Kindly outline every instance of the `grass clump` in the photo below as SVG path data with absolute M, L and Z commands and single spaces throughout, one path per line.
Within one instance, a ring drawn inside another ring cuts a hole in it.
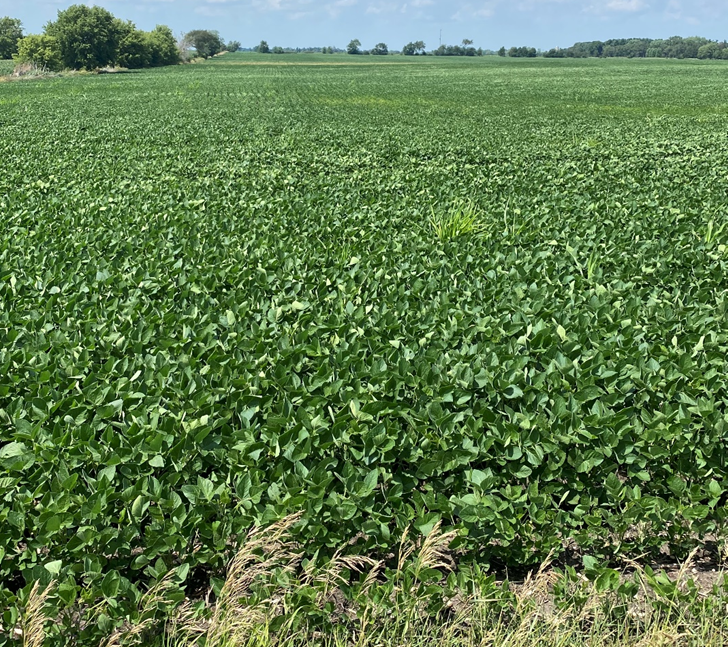
M 471 202 L 461 200 L 456 202 L 445 211 L 435 212 L 434 207 L 429 222 L 434 233 L 440 241 L 446 242 L 467 234 L 476 234 L 480 232 L 483 224 L 479 222 L 479 213 L 476 206 Z

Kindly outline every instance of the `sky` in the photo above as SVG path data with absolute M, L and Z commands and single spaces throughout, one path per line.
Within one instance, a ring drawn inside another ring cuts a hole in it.
M 423 40 L 430 50 L 442 43 L 457 44 L 467 38 L 483 49 L 526 45 L 544 49 L 569 46 L 578 41 L 636 37 L 664 38 L 674 35 L 686 36 L 697 35 L 718 40 L 728 39 L 728 0 L 92 0 L 85 3 L 102 5 L 120 18 L 133 21 L 141 29 L 149 30 L 157 24 L 167 24 L 176 34 L 194 29 L 216 29 L 225 40 L 239 40 L 246 47 L 251 47 L 264 39 L 271 45 L 298 47 L 331 45 L 344 48 L 351 39 L 358 38 L 366 49 L 382 41 L 396 51 L 409 41 Z M 59 11 L 75 3 L 71 0 L 0 0 L 0 16 L 8 15 L 22 20 L 26 33 L 38 33 Z

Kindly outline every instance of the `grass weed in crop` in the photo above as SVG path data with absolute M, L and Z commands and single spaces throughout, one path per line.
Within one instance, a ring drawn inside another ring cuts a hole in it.
M 726 222 L 728 174 L 728 90 L 723 63 L 684 61 L 447 60 L 303 55 L 275 58 L 237 53 L 198 65 L 106 76 L 78 76 L 0 84 L 0 606 L 3 626 L 13 626 L 34 582 L 56 580 L 56 605 L 88 610 L 103 602 L 106 620 L 85 627 L 84 641 L 136 608 L 143 591 L 174 568 L 187 577 L 187 590 L 220 586 L 237 537 L 252 527 L 301 512 L 294 534 L 312 562 L 324 561 L 343 545 L 349 553 L 387 558 L 408 526 L 416 538 L 440 523 L 458 536 L 454 544 L 460 563 L 512 567 L 538 563 L 549 554 L 584 553 L 604 562 L 668 551 L 678 558 L 707 537 L 719 547 L 725 536 L 726 448 Z M 474 230 L 440 237 L 433 225 L 466 208 Z

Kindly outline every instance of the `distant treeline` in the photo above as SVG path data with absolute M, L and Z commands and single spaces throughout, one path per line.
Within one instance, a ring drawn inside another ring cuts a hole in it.
M 614 39 L 603 41 L 579 42 L 568 48 L 562 49 L 555 48 L 543 53 L 543 57 L 554 58 L 620 57 L 637 58 L 667 58 L 684 59 L 688 58 L 711 59 L 728 59 L 728 43 L 715 41 L 700 37 L 691 37 L 685 38 L 676 36 L 666 39 L 650 39 L 644 38 L 622 39 Z M 508 55 L 513 56 L 509 50 Z
M 477 49 L 472 46 L 446 45 L 440 45 L 437 49 L 432 51 L 433 56 L 482 56 L 484 52 L 481 47 Z

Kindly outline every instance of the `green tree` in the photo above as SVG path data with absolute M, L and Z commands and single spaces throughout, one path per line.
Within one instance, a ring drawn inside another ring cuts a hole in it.
M 409 56 L 416 55 L 424 52 L 426 46 L 423 41 L 414 41 L 416 42 L 411 42 L 404 46 L 402 50 L 402 54 Z
M 354 39 L 350 41 L 347 47 L 347 53 L 353 55 L 361 54 L 361 43 L 358 39 Z
M 137 30 L 133 30 L 122 38 L 120 42 L 116 61 L 119 66 L 131 69 L 137 69 L 152 66 L 152 51 L 151 40 L 147 33 Z
M 224 44 L 218 32 L 207 30 L 193 30 L 185 35 L 184 40 L 192 45 L 197 52 L 198 56 L 208 58 L 221 52 L 224 48 Z
M 535 48 L 531 47 L 521 46 L 523 47 L 511 47 L 508 51 L 508 56 L 511 57 L 530 57 L 528 58 L 536 57 L 538 53 Z
M 702 46 L 698 49 L 697 56 L 700 59 L 716 59 L 721 58 L 721 48 L 717 42 L 712 42 Z
M 18 41 L 23 38 L 22 24 L 20 20 L 8 17 L 4 17 L 0 19 L 0 59 L 11 59 L 18 51 Z
M 181 62 L 176 40 L 171 29 L 164 25 L 158 25 L 151 32 L 147 33 L 147 38 L 150 46 L 151 62 L 151 66 L 158 66 L 175 65 Z
M 498 51 L 498 56 L 505 57 L 506 55 L 506 50 L 504 46 L 502 46 Z
M 463 47 L 468 47 L 473 44 L 473 40 L 469 39 L 465 38 L 467 39 L 463 39 L 462 42 Z
M 97 6 L 91 7 L 84 5 L 73 5 L 67 9 L 59 11 L 56 21 L 48 23 L 46 27 L 46 34 L 57 39 L 60 49 L 63 63 L 66 67 L 74 69 L 96 69 L 113 63 L 117 55 L 118 47 L 125 30 L 124 23 L 118 20 L 107 10 Z
M 56 71 L 62 69 L 63 65 L 60 46 L 56 38 L 46 35 L 30 35 L 18 41 L 18 51 L 14 58 L 18 63 L 25 63 L 29 64 L 52 71 Z
M 272 53 L 275 54 L 283 54 L 286 52 L 285 51 L 282 47 L 278 46 L 274 46 L 272 50 Z
M 265 40 L 262 40 L 258 46 L 254 49 L 259 53 L 266 54 L 270 53 L 270 48 L 268 44 Z
M 238 41 L 229 41 L 225 47 L 225 49 L 229 52 L 235 52 L 239 51 L 241 47 L 241 43 Z
M 371 51 L 371 55 L 388 55 L 388 46 L 384 43 L 377 43 Z

